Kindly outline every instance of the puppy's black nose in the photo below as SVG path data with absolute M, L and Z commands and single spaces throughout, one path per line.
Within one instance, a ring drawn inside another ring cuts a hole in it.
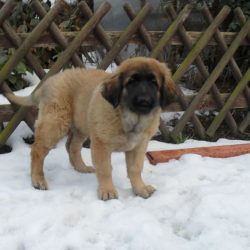
M 153 102 L 152 98 L 150 96 L 142 95 L 138 95 L 140 96 L 136 96 L 134 100 L 134 104 L 135 106 L 148 107 L 152 106 Z
M 151 97 L 147 95 L 137 95 L 133 100 L 131 110 L 135 112 L 135 113 L 142 114 L 147 114 L 153 109 L 154 105 L 154 99 Z

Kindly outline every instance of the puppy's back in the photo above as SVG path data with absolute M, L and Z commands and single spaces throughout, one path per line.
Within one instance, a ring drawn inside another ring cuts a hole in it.
M 33 106 L 31 105 L 39 106 L 39 102 L 48 102 L 62 99 L 67 98 L 65 99 L 76 97 L 80 94 L 84 93 L 86 97 L 90 96 L 96 86 L 109 74 L 102 70 L 92 69 L 87 69 L 77 68 L 75 69 L 68 69 L 55 75 L 50 77 L 44 82 L 42 86 L 29 96 L 24 97 L 15 95 L 11 92 L 4 92 L 4 93 L 8 100 L 19 105 L 28 106 Z

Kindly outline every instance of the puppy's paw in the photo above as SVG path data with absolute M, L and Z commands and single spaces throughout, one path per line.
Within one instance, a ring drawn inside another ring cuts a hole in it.
M 91 166 L 83 166 L 79 167 L 75 167 L 75 170 L 79 171 L 77 172 L 86 173 L 95 173 L 95 168 L 94 168 Z
M 48 186 L 46 180 L 45 181 L 44 177 L 38 176 L 32 176 L 32 184 L 35 189 L 44 190 L 48 190 Z
M 118 199 L 118 194 L 114 187 L 110 188 L 106 188 L 100 187 L 98 189 L 98 195 L 99 199 L 106 201 L 109 200 L 114 199 Z
M 145 199 L 150 197 L 156 190 L 153 186 L 149 185 L 144 185 L 146 186 L 141 186 L 143 187 L 133 189 L 135 194 L 143 198 L 145 198 Z

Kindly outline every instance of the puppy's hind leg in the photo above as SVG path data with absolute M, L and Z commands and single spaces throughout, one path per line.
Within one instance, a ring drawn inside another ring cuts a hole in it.
M 43 190 L 47 190 L 48 186 L 46 181 L 44 177 L 43 166 L 44 160 L 46 156 L 49 152 L 57 143 L 67 132 L 69 128 L 69 122 L 67 122 L 65 118 L 64 123 L 61 122 L 61 120 L 54 119 L 53 115 L 46 115 L 41 119 L 36 121 L 35 136 L 35 141 L 32 146 L 31 155 L 31 171 L 32 185 L 37 189 Z
M 44 159 L 48 153 L 50 149 L 47 147 L 43 145 L 43 143 L 38 140 L 34 142 L 33 146 L 32 144 L 31 157 L 31 178 L 33 187 L 37 189 L 43 190 L 47 190 L 48 188 L 47 182 L 46 181 L 44 177 L 43 167 Z
M 91 173 L 95 172 L 95 169 L 93 167 L 87 166 L 86 165 L 83 160 L 81 155 L 81 151 L 83 142 L 87 139 L 87 136 L 86 136 L 79 132 L 75 130 L 69 132 L 68 139 L 66 143 L 66 148 L 68 152 L 70 161 L 74 168 L 76 170 L 82 173 Z

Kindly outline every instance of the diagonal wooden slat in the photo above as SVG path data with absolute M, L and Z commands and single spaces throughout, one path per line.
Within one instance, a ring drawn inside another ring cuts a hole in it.
M 12 71 L 17 65 L 20 60 L 21 59 L 22 59 L 32 46 L 39 38 L 40 34 L 47 29 L 49 25 L 58 13 L 64 3 L 64 2 L 60 0 L 56 2 L 56 3 L 51 9 L 45 18 L 38 24 L 21 45 L 5 64 L 1 70 L 0 73 L 0 87 L 4 81 L 9 75 Z
M 178 29 L 178 25 L 184 22 L 188 17 L 193 7 L 191 4 L 186 4 L 183 9 L 182 9 L 178 15 L 178 16 L 169 26 L 167 30 L 161 38 L 157 44 L 154 48 L 151 54 L 151 57 L 155 58 L 159 58 L 160 54 L 164 48 L 170 41 L 177 30 Z
M 207 133 L 211 138 L 215 133 L 215 132 L 218 128 L 222 122 L 226 114 L 230 109 L 234 102 L 238 96 L 244 89 L 246 87 L 250 80 L 250 66 L 249 68 L 234 90 L 233 91 L 223 107 L 219 113 L 215 118 L 210 126 L 207 131 Z M 250 19 L 249 21 L 249 31 L 250 29 Z
M 138 28 L 143 22 L 146 17 L 151 10 L 151 6 L 148 3 L 144 5 L 144 6 L 139 12 L 134 20 L 128 25 L 126 29 L 122 34 L 117 41 L 113 46 L 113 47 L 106 55 L 98 67 L 98 68 L 102 69 L 106 69 L 112 62 L 117 54 L 121 51 L 132 35 L 136 32 Z
M 110 39 L 105 32 L 101 24 L 97 24 L 97 25 L 94 30 L 94 36 L 97 38 L 107 51 L 109 51 L 112 49 L 113 45 Z M 85 17 L 90 18 L 93 16 L 93 12 L 92 11 L 89 7 L 88 5 L 80 5 L 80 9 L 82 13 L 83 13 Z M 122 59 L 118 54 L 114 59 L 114 60 L 118 66 L 121 63 Z
M 139 26 L 137 31 L 141 40 L 142 43 L 145 44 L 148 50 L 151 51 L 153 50 L 153 44 L 150 36 L 149 35 L 147 30 L 143 24 L 140 25 L 142 26 Z M 131 21 L 133 21 L 136 17 L 136 13 L 133 9 L 132 5 L 131 5 L 127 3 L 127 4 L 124 5 L 124 9 Z
M 14 47 L 18 48 L 21 46 L 22 42 L 22 40 L 16 32 L 11 26 L 9 22 L 9 21 L 6 20 L 2 25 L 2 29 L 3 29 L 10 43 L 14 45 Z M 40 79 L 42 79 L 46 74 L 46 73 L 43 68 L 40 64 L 39 60 L 30 52 L 28 51 L 25 56 L 26 59 L 28 64 L 35 72 Z
M 239 131 L 242 133 L 244 133 L 247 128 L 250 124 L 250 112 L 248 112 L 245 118 L 241 123 L 239 127 Z
M 175 81 L 177 81 L 181 78 L 188 68 L 190 64 L 191 64 L 204 48 L 212 37 L 214 33 L 220 24 L 223 22 L 230 12 L 230 8 L 228 6 L 224 6 L 214 20 L 209 26 L 203 33 L 203 34 L 192 49 L 185 58 L 174 74 L 173 77 Z
M 11 26 L 7 20 L 5 21 L 4 21 L 7 16 L 10 15 L 10 14 L 16 3 L 15 1 L 9 0 L 11 1 L 6 1 L 5 5 L 0 9 L 0 27 L 1 25 L 3 29 L 7 36 L 7 37 L 15 47 L 17 47 L 21 46 L 22 40 L 17 36 L 15 31 Z M 32 56 L 32 54 L 28 52 L 27 55 L 30 58 L 29 62 L 31 67 L 34 68 L 34 69 L 36 73 L 39 77 L 41 77 L 46 74 L 45 73 L 43 69 L 40 65 L 37 59 Z M 35 63 L 35 62 L 38 62 L 36 66 Z M 7 86 L 5 86 L 5 89 L 7 89 Z
M 66 49 L 68 45 L 68 42 L 66 38 L 62 35 L 60 30 L 54 22 L 52 22 L 49 27 L 49 29 L 50 33 L 56 42 L 64 49 Z M 45 17 L 47 13 L 47 12 L 42 5 L 38 0 L 33 0 L 33 7 L 34 9 L 40 17 L 41 18 Z M 72 57 L 72 61 L 75 67 L 85 67 L 84 63 L 82 61 L 79 56 L 75 53 L 74 53 Z
M 7 17 L 10 16 L 16 4 L 16 0 L 7 0 L 9 1 L 5 1 L 4 5 L 2 7 L 2 2 L 0 6 L 1 6 L 0 13 L 0 24 L 2 24 Z
M 88 21 L 69 45 L 66 50 L 62 53 L 58 59 L 54 64 L 50 70 L 39 84 L 35 90 L 40 87 L 43 82 L 50 76 L 60 71 L 63 66 L 67 63 L 78 48 L 81 44 L 82 42 L 95 27 L 97 24 L 106 13 L 110 10 L 111 6 L 111 5 L 106 2 L 103 2 L 90 20 Z M 28 109 L 27 107 L 21 107 L 15 114 L 1 133 L 0 136 L 0 146 L 5 144 L 7 140 L 11 134 L 23 119 Z M 87 4 L 85 3 L 83 2 L 83 4 Z M 49 13 L 46 15 L 49 15 L 50 11 Z
M 11 43 L 17 48 L 22 45 L 22 41 L 15 31 L 10 25 L 8 21 L 6 21 L 2 24 L 2 28 L 6 34 L 6 35 Z M 25 57 L 28 64 L 35 72 L 40 79 L 42 79 L 46 74 L 46 73 L 40 64 L 39 60 L 30 52 L 28 52 Z M 31 113 L 32 112 L 27 112 L 24 119 L 25 119 L 25 121 L 32 130 L 34 129 L 33 127 L 34 123 L 34 119 Z M 2 88 L 4 93 L 8 92 L 12 92 L 10 88 L 8 87 L 6 83 L 3 83 Z M 15 110 L 16 109 L 16 105 L 14 105 Z M 30 108 L 29 111 L 31 110 Z
M 81 45 L 82 41 L 85 40 L 88 35 L 93 31 L 95 27 L 100 21 L 107 13 L 110 10 L 111 6 L 108 2 L 103 2 L 96 11 L 95 13 L 83 27 L 73 40 L 68 46 L 67 49 L 62 52 L 55 63 L 52 66 L 45 78 L 45 80 L 49 77 L 59 72 L 62 68 L 70 59 L 75 52 Z M 84 2 L 80 3 L 86 5 L 88 5 Z M 41 82 L 39 85 L 40 86 Z
M 215 82 L 218 77 L 229 61 L 230 59 L 238 48 L 243 40 L 245 38 L 247 33 L 250 29 L 250 20 L 248 20 L 236 37 L 233 42 L 230 46 L 227 51 L 220 60 L 212 72 L 209 77 L 205 82 L 197 95 L 190 104 L 188 108 L 179 121 L 175 127 L 172 133 L 173 138 L 177 138 L 180 132 L 188 121 L 194 112 L 194 111 L 201 100 L 204 96 L 210 89 Z
M 243 12 L 240 7 L 237 7 L 234 11 L 235 15 L 241 26 L 243 26 L 245 23 L 247 21 L 245 16 Z M 246 37 L 250 43 L 250 33 L 249 31 Z

